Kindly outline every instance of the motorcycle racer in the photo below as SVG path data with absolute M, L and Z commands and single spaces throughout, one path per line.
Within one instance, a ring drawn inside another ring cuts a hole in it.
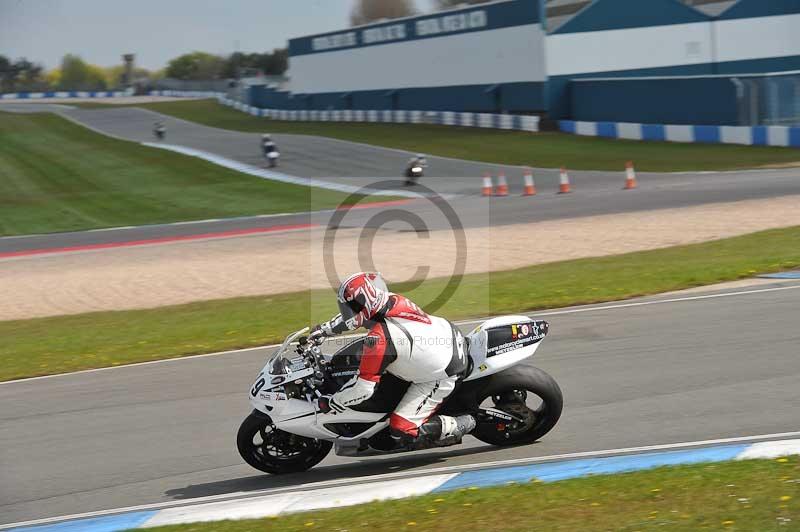
M 267 134 L 263 134 L 261 141 L 261 146 L 263 153 L 266 158 L 270 153 L 277 152 L 277 147 L 276 143 L 272 140 L 271 135 Z
M 367 400 L 372 396 L 383 374 L 387 372 L 411 383 L 406 393 L 390 417 L 390 429 L 392 436 L 403 444 L 410 445 L 423 440 L 443 443 L 459 440 L 475 428 L 476 420 L 471 414 L 455 417 L 435 414 L 437 410 L 454 391 L 458 382 L 465 376 L 467 369 L 464 338 L 460 331 L 446 319 L 428 314 L 407 298 L 389 291 L 379 273 L 360 272 L 348 277 L 339 288 L 337 297 L 340 313 L 327 322 L 313 327 L 309 340 L 320 341 L 325 337 L 364 327 L 368 329 L 358 373 L 331 396 L 319 398 L 319 409 L 324 412 L 342 412 Z
M 424 154 L 420 153 L 411 158 L 407 163 L 404 175 L 406 179 L 405 184 L 407 186 L 411 186 L 415 185 L 420 177 L 421 177 L 424 170 L 427 166 L 427 161 Z
M 156 137 L 160 140 L 164 138 L 166 131 L 166 127 L 163 122 L 159 121 L 154 123 L 153 132 Z
M 414 166 L 418 166 L 423 168 L 427 167 L 427 160 L 425 154 L 419 153 L 412 157 L 411 157 L 407 163 L 407 170 Z

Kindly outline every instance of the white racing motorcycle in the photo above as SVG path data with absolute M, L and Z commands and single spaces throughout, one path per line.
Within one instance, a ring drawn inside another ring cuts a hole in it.
M 271 168 L 277 167 L 280 156 L 280 153 L 277 151 L 271 151 L 266 154 L 265 157 L 267 161 L 268 166 Z
M 281 347 L 270 356 L 248 393 L 254 411 L 241 423 L 236 443 L 242 458 L 253 467 L 267 473 L 278 474 L 305 471 L 322 461 L 334 446 L 337 455 L 358 457 L 411 451 L 457 444 L 462 441 L 418 442 L 412 447 L 397 447 L 398 443 L 389 434 L 389 417 L 410 384 L 388 373 L 383 376 L 373 396 L 367 401 L 337 414 L 318 411 L 316 398 L 334 393 L 358 371 L 364 338 L 359 338 L 331 355 L 323 354 L 320 346 L 303 336 L 309 329 L 305 328 L 286 338 Z M 468 368 L 467 375 L 437 413 L 454 416 L 468 414 L 475 415 L 477 425 L 472 435 L 486 444 L 505 446 L 533 443 L 551 430 L 561 416 L 563 401 L 561 390 L 553 378 L 542 370 L 521 363 L 532 357 L 549 330 L 548 322 L 522 316 L 506 316 L 489 319 L 467 335 Z

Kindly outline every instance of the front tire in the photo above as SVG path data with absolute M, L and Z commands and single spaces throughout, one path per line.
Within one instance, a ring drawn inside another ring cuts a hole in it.
M 503 410 L 505 405 L 497 404 L 497 398 L 514 397 L 531 393 L 541 399 L 541 404 L 535 411 L 525 406 L 524 402 L 517 404 L 518 413 L 526 414 L 530 422 L 518 427 L 498 430 L 496 422 L 479 422 L 472 435 L 484 443 L 500 446 L 522 445 L 533 443 L 549 432 L 557 424 L 563 409 L 563 396 L 559 386 L 551 376 L 542 370 L 531 366 L 522 366 L 509 369 L 490 377 L 492 379 L 477 399 L 479 404 L 488 399 L 493 398 L 496 408 Z M 511 401 L 505 404 L 513 409 L 515 405 Z
M 302 472 L 311 468 L 323 460 L 331 450 L 333 443 L 323 440 L 317 440 L 296 435 L 275 428 L 270 417 L 258 411 L 254 411 L 242 422 L 237 435 L 237 448 L 242 458 L 251 466 L 266 473 L 275 474 L 282 474 Z

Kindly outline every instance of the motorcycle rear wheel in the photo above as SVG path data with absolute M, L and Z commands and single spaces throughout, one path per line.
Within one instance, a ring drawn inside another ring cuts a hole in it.
M 282 474 L 302 472 L 311 468 L 323 460 L 332 449 L 333 443 L 323 440 L 317 440 L 288 433 L 274 427 L 270 418 L 261 412 L 254 411 L 242 422 L 237 435 L 237 448 L 242 458 L 251 466 L 261 471 L 272 474 Z M 262 441 L 256 442 L 257 436 Z
M 484 443 L 500 446 L 520 445 L 533 443 L 549 432 L 557 424 L 563 409 L 563 395 L 556 381 L 544 371 L 531 366 L 521 366 L 512 368 L 492 376 L 491 381 L 478 398 L 479 404 L 487 399 L 510 394 L 525 395 L 532 393 L 541 400 L 541 405 L 535 410 L 528 409 L 533 421 L 519 430 L 498 430 L 496 423 L 483 423 L 479 422 L 472 435 Z M 503 410 L 502 406 L 495 404 L 499 409 Z

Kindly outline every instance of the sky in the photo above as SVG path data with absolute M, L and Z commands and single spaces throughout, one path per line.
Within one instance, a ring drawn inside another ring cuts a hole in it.
M 44 64 L 47 69 L 57 67 L 65 53 L 79 54 L 86 61 L 103 66 L 120 65 L 122 53 L 136 53 L 136 65 L 151 69 L 163 68 L 168 60 L 183 53 L 199 50 L 220 54 L 228 54 L 238 50 L 244 52 L 262 52 L 285 46 L 289 38 L 345 28 L 348 24 L 349 11 L 357 0 L 37 0 L 0 0 L 0 54 L 13 58 L 23 57 Z M 431 0 L 417 0 L 418 8 L 429 9 Z

